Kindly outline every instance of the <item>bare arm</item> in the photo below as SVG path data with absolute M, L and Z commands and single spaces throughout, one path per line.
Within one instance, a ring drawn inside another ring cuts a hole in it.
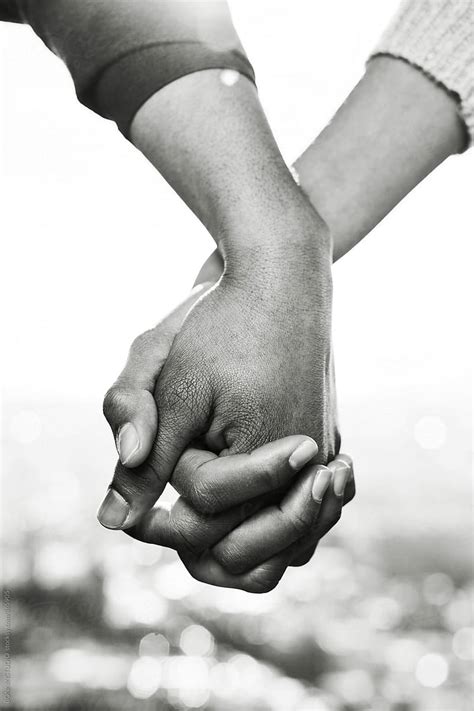
M 374 57 L 368 64 L 366 73 L 328 125 L 295 163 L 301 186 L 330 226 L 334 242 L 334 260 L 340 258 L 372 230 L 412 189 L 449 156 L 462 151 L 466 144 L 466 130 L 459 116 L 456 101 L 445 89 L 437 85 L 421 71 L 402 60 L 386 56 Z
M 400 59 L 380 55 L 370 61 L 363 77 L 339 109 L 332 120 L 294 164 L 300 185 L 329 227 L 333 240 L 333 260 L 339 259 L 360 241 L 420 182 L 449 156 L 460 152 L 466 147 L 466 129 L 459 115 L 456 98 L 429 78 L 423 72 Z M 217 250 L 208 258 L 195 282 L 218 280 L 223 268 L 222 260 Z

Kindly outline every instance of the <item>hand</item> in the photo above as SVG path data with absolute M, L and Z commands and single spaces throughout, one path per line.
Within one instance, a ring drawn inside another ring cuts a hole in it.
M 336 426 L 330 335 L 330 313 L 331 283 L 329 270 L 320 269 L 316 277 L 312 270 L 296 277 L 293 264 L 281 265 L 269 255 L 263 264 L 235 272 L 230 268 L 215 287 L 205 294 L 191 310 L 174 342 L 157 384 L 156 394 L 161 420 L 156 444 L 151 456 L 151 462 L 161 486 L 166 483 L 182 451 L 196 438 L 202 438 L 207 448 L 224 453 L 247 452 L 268 441 L 297 432 L 312 436 L 319 444 L 319 461 L 325 463 L 334 456 L 339 446 L 339 438 Z
M 144 483 L 140 497 L 135 497 L 133 505 L 114 526 L 123 528 L 130 527 L 151 507 L 161 493 L 184 449 L 196 438 L 201 438 L 208 450 L 226 453 L 247 452 L 266 442 L 297 432 L 312 436 L 319 444 L 319 462 L 324 463 L 333 458 L 339 447 L 332 376 L 330 325 L 331 279 L 328 256 L 322 258 L 316 235 L 312 234 L 313 243 L 300 256 L 293 251 L 285 261 L 277 251 L 249 257 L 245 267 L 240 259 L 239 269 L 230 268 L 215 287 L 206 292 L 191 309 L 174 341 L 157 383 L 155 398 L 159 404 L 160 422 L 156 441 L 147 461 L 136 469 L 136 480 Z M 127 485 L 122 467 L 118 466 L 112 485 L 113 490 L 127 500 Z M 320 226 L 316 218 L 312 225 L 315 231 Z
M 276 586 L 289 565 L 302 565 L 310 559 L 319 541 L 340 518 L 342 506 L 353 498 L 355 489 L 351 460 L 345 455 L 339 455 L 327 467 L 310 463 L 297 473 L 296 459 L 291 454 L 303 443 L 308 455 L 312 441 L 297 434 L 265 445 L 246 455 L 230 455 L 222 458 L 200 449 L 191 448 L 182 455 L 174 472 L 172 482 L 182 495 L 171 508 L 159 504 L 126 533 L 143 542 L 167 546 L 177 550 L 184 564 L 193 577 L 205 583 L 257 593 L 267 592 Z M 249 497 L 266 492 L 281 491 L 281 485 L 291 480 L 292 488 L 279 505 L 263 506 L 262 499 Z
M 254 500 L 241 507 L 237 517 L 235 510 L 215 518 L 207 513 L 214 508 L 225 508 L 269 490 L 281 491 L 281 483 L 289 482 L 287 461 L 294 439 L 297 443 L 303 438 L 296 436 L 262 447 L 263 467 L 258 449 L 249 457 L 242 455 L 220 458 L 208 452 L 188 450 L 181 458 L 171 483 L 189 500 L 180 499 L 171 512 L 157 511 L 129 533 L 137 537 L 181 549 L 181 556 L 192 575 L 206 582 L 263 591 L 275 585 L 288 565 L 301 565 L 309 560 L 319 540 L 339 518 L 342 504 L 352 499 L 355 491 L 351 463 L 343 454 L 328 466 L 333 472 L 333 485 L 339 496 L 328 493 L 316 529 L 310 526 L 315 517 L 315 503 L 300 484 L 295 484 L 296 496 L 285 505 L 269 507 L 237 528 L 214 549 L 214 556 L 195 554 L 209 547 L 235 526 L 262 506 L 264 502 Z M 151 448 L 156 430 L 156 409 L 152 394 L 156 379 L 167 356 L 174 336 L 191 304 L 213 284 L 203 284 L 179 307 L 158 326 L 140 337 L 133 344 L 127 366 L 105 399 L 104 409 L 116 437 L 122 446 L 121 456 L 131 467 L 143 462 Z M 137 472 L 119 465 L 128 500 L 140 499 L 146 486 Z M 206 277 L 213 281 L 220 276 L 222 261 L 214 259 Z M 288 541 L 296 537 L 300 539 L 282 556 L 274 553 L 288 547 Z M 323 466 L 319 479 L 322 493 L 328 482 Z M 214 463 L 209 467 L 203 467 L 203 458 Z M 103 520 L 112 527 L 115 522 Z M 348 480 L 348 484 L 344 497 L 343 490 Z M 166 527 L 160 531 L 160 521 Z
M 126 533 L 141 541 L 167 546 L 177 550 L 190 574 L 202 582 L 256 592 L 266 592 L 278 583 L 288 565 L 301 565 L 311 558 L 319 540 L 339 519 L 343 505 L 354 497 L 355 489 L 351 459 L 341 454 L 327 467 L 311 464 L 317 448 L 313 441 L 299 434 L 264 445 L 248 454 L 220 457 L 201 449 L 189 448 L 181 455 L 170 482 L 181 495 L 171 509 L 159 504 Z M 192 299 L 199 298 L 196 293 L 146 336 L 147 350 L 139 338 L 133 343 L 126 367 L 106 399 L 106 413 L 115 434 L 125 423 L 141 434 L 140 448 L 130 458 L 137 463 L 151 449 L 156 425 L 156 409 L 147 423 L 147 413 L 139 408 L 148 398 L 143 383 L 153 383 L 168 352 L 173 328 L 177 328 Z M 128 483 L 127 496 L 132 503 L 136 494 L 139 498 L 143 482 L 136 478 L 136 469 L 123 467 L 124 481 Z M 293 483 L 293 488 L 279 505 L 265 505 L 265 493 L 281 498 L 282 487 Z M 296 459 L 292 455 L 303 442 L 306 446 Z M 317 476 L 318 484 L 310 485 Z

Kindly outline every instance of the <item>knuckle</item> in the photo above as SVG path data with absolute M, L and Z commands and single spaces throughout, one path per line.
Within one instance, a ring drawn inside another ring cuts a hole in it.
M 103 414 L 109 422 L 114 419 L 120 416 L 120 414 L 124 407 L 124 395 L 123 391 L 114 385 L 105 394 L 103 402 Z
M 268 570 L 267 568 L 262 568 L 249 574 L 249 592 L 260 594 L 268 593 L 276 587 L 279 581 L 280 577 L 273 572 Z
M 282 486 L 286 483 L 284 475 L 277 465 L 272 466 L 268 463 L 264 463 L 258 469 L 258 474 L 266 491 L 272 491 Z
M 287 519 L 290 525 L 297 536 L 300 537 L 304 536 L 310 532 L 312 528 L 312 521 L 308 518 L 306 518 L 295 510 L 291 510 L 287 515 Z
M 140 354 L 148 350 L 151 345 L 154 341 L 154 329 L 150 329 L 138 335 L 132 342 L 130 349 L 130 353 L 138 353 Z
M 291 565 L 295 567 L 300 567 L 307 564 L 311 559 L 314 553 L 314 548 L 310 548 L 312 549 L 307 550 L 296 555 L 291 562 Z
M 213 548 L 213 555 L 218 562 L 230 573 L 236 575 L 246 572 L 250 567 L 245 560 L 245 558 L 239 545 L 231 541 L 227 541 L 219 544 Z
M 204 514 L 212 514 L 218 512 L 219 508 L 215 494 L 207 482 L 202 477 L 196 476 L 189 484 L 189 492 L 188 497 L 194 508 L 198 511 Z
M 187 374 L 183 374 L 178 372 L 172 373 L 170 372 L 161 378 L 158 385 L 157 398 L 161 408 L 167 411 L 168 415 L 172 417 L 174 413 L 177 414 L 193 415 L 201 410 L 205 396 L 205 383 L 191 373 Z
M 189 531 L 186 525 L 183 525 L 183 521 L 177 521 L 171 518 L 171 526 L 173 533 L 173 537 L 176 541 L 178 550 L 183 550 L 189 553 L 193 556 L 200 556 L 206 548 L 206 545 L 193 533 Z

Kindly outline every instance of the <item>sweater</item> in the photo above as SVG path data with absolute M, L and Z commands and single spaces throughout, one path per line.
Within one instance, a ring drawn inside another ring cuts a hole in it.
M 474 0 L 404 0 L 373 51 L 371 57 L 383 54 L 401 58 L 423 71 L 426 75 L 446 89 L 457 101 L 460 114 L 467 128 L 471 146 L 474 140 Z

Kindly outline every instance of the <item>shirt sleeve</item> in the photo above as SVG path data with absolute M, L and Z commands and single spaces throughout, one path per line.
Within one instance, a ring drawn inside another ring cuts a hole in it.
M 189 73 L 212 68 L 232 69 L 255 81 L 254 73 L 233 26 L 227 3 L 220 0 L 0 0 L 0 19 L 28 23 L 47 46 L 65 62 L 72 76 L 78 98 L 86 106 L 102 116 L 115 121 L 122 132 L 127 135 L 134 116 L 142 104 L 162 87 Z
M 474 0 L 404 0 L 395 16 L 372 53 L 371 57 L 383 54 L 401 58 L 422 70 L 428 76 L 441 85 L 455 97 L 458 103 L 460 114 L 467 128 L 471 146 L 474 141 Z

